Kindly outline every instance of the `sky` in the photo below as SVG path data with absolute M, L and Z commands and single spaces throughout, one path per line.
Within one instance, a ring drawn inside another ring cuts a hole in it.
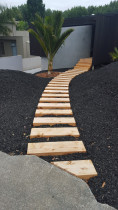
M 95 6 L 103 5 L 108 4 L 112 1 L 110 0 L 43 0 L 43 2 L 45 5 L 46 9 L 49 8 L 52 10 L 60 10 L 64 11 L 65 10 L 70 9 L 75 6 L 82 6 L 87 7 L 92 5 Z M 26 0 L 0 0 L 0 4 L 5 5 L 9 6 L 7 7 L 17 6 L 23 4 L 24 4 L 28 1 Z

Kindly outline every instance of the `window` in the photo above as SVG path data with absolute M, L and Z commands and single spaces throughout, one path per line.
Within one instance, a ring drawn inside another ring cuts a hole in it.
M 5 55 L 4 44 L 4 42 L 2 41 L 0 41 L 0 56 Z

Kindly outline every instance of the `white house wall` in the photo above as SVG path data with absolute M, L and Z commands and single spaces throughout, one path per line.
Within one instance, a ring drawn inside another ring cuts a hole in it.
M 91 40 L 92 32 L 92 26 L 90 25 L 86 26 L 82 26 L 68 27 L 64 27 L 62 28 L 62 32 L 66 31 L 67 29 L 72 28 L 74 29 L 74 32 L 69 36 L 65 42 L 65 43 L 58 51 L 55 57 L 54 58 L 53 68 L 55 69 L 62 68 L 70 68 L 74 66 L 80 58 L 83 58 L 90 57 Z

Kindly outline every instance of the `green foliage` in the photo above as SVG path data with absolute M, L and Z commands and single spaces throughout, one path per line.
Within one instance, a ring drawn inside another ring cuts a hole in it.
M 112 61 L 118 61 L 118 48 L 116 47 L 115 47 L 113 52 L 110 53 L 110 55 L 112 59 Z
M 79 6 L 78 7 L 74 7 L 69 10 L 65 10 L 63 13 L 63 15 L 65 18 L 80 17 L 84 15 L 100 14 L 109 13 L 118 13 L 118 1 L 111 1 L 110 4 L 109 4 L 102 6 L 90 6 L 87 8 Z
M 53 12 L 51 9 L 47 9 L 46 11 L 45 9 L 45 16 L 51 16 Z
M 27 6 L 29 18 L 29 20 L 33 21 L 35 19 L 35 15 L 36 13 L 42 17 L 46 16 L 45 15 L 45 5 L 44 5 L 42 0 L 27 0 Z
M 10 11 L 10 10 L 5 7 L 1 5 L 0 6 L 0 34 L 5 35 L 9 35 L 9 34 L 11 30 L 7 27 L 6 23 L 12 22 L 13 21 L 11 12 Z
M 45 17 L 44 21 L 39 15 L 36 15 L 36 19 L 35 20 L 32 24 L 34 25 L 35 30 L 31 29 L 29 29 L 29 31 L 38 41 L 42 47 L 48 59 L 48 69 L 49 71 L 52 70 L 53 63 L 53 59 L 58 50 L 62 45 L 66 39 L 73 31 L 73 29 L 70 29 L 61 34 L 61 30 L 64 20 L 62 16 L 62 13 L 58 11 L 57 12 L 55 11 L 51 16 Z
M 63 12 L 64 19 L 65 18 L 78 17 L 83 16 L 88 14 L 87 11 L 88 10 L 84 7 L 78 6 L 80 7 L 73 7 L 73 8 L 69 10 L 69 9 Z
M 27 22 L 25 21 L 19 21 L 17 25 L 16 24 L 16 29 L 21 31 L 28 30 L 29 27 Z

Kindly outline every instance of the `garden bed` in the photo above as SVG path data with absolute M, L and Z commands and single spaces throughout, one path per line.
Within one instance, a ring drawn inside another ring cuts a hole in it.
M 117 177 L 118 167 L 117 161 L 118 159 L 117 153 L 118 137 L 118 123 L 117 119 L 118 111 L 118 63 L 114 63 L 92 72 L 87 72 L 76 77 L 70 82 L 70 96 L 71 104 L 75 119 L 80 133 L 80 137 L 79 139 L 83 141 L 87 150 L 87 154 L 76 154 L 54 157 L 43 157 L 46 161 L 62 160 L 91 159 L 98 173 L 97 177 L 90 179 L 88 183 L 94 195 L 99 202 L 106 203 L 118 209 L 117 195 L 118 183 Z M 0 114 L 0 150 L 9 154 L 12 155 L 26 154 L 28 142 L 34 142 L 29 139 L 29 135 L 31 129 L 35 111 L 40 97 L 45 87 L 50 80 L 49 78 L 40 78 L 33 75 L 22 73 L 24 72 L 9 71 L 0 71 L 0 105 L 1 109 Z M 40 141 L 76 140 L 72 136 L 67 138 L 52 138 L 48 139 L 42 138 Z M 39 141 L 38 138 L 35 142 Z

